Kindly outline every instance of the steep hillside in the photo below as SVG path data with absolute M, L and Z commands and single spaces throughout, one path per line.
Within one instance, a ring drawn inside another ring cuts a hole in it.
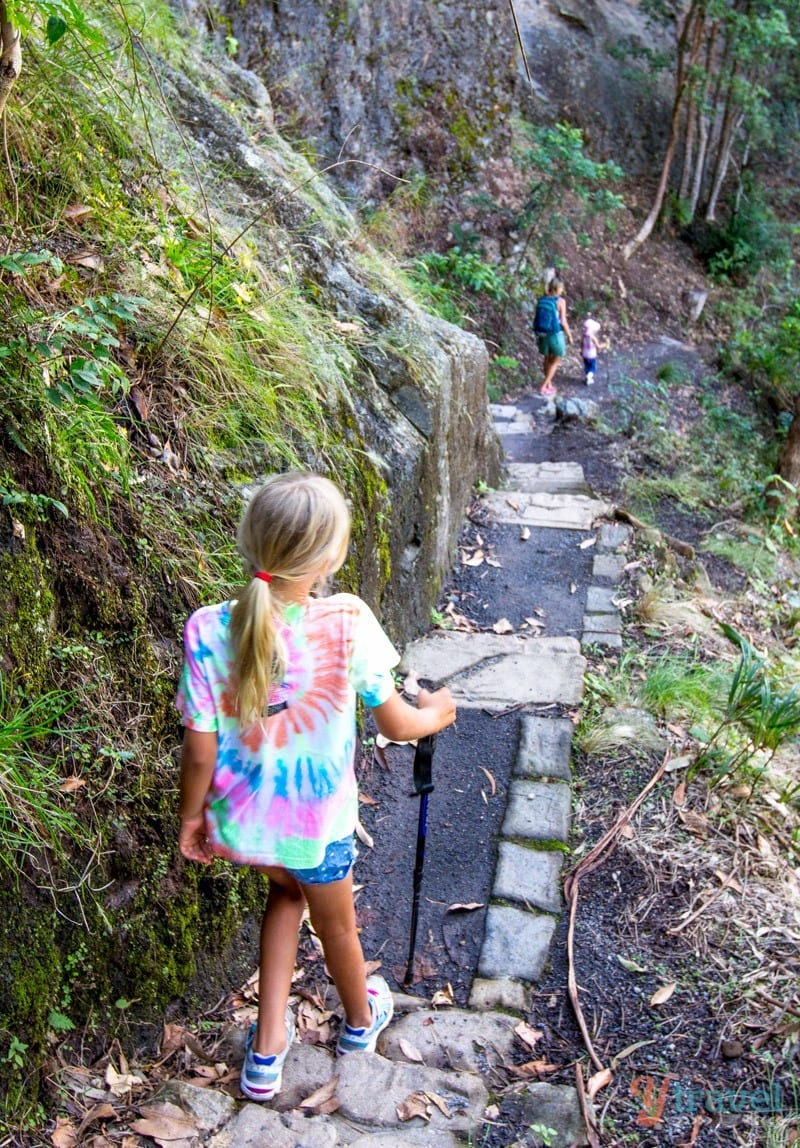
M 498 475 L 499 457 L 486 405 L 487 352 L 479 339 L 421 311 L 402 277 L 365 241 L 344 204 L 274 130 L 268 93 L 259 80 L 224 59 L 182 50 L 164 10 L 153 4 L 147 28 L 162 52 L 100 5 L 62 38 L 25 26 L 22 72 L 7 110 L 7 162 L 0 177 L 2 356 L 5 392 L 0 460 L 0 562 L 3 792 L 0 957 L 3 1092 L 10 1117 L 37 1097 L 43 1053 L 54 1036 L 115 1030 L 152 1017 L 193 982 L 203 1000 L 215 993 L 215 964 L 263 893 L 258 880 L 223 866 L 209 878 L 183 869 L 175 850 L 175 753 L 180 731 L 172 708 L 183 620 L 194 606 L 229 595 L 239 578 L 233 531 L 249 488 L 271 470 L 304 465 L 336 476 L 353 504 L 354 542 L 340 582 L 370 600 L 399 644 L 426 624 L 473 485 Z

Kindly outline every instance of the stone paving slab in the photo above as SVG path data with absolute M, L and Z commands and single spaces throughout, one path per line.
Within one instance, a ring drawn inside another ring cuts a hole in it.
M 496 522 L 547 527 L 558 529 L 590 530 L 595 520 L 611 513 L 613 507 L 610 503 L 587 495 L 540 492 L 532 493 L 521 491 L 490 492 L 482 498 Z
M 437 632 L 411 644 L 407 649 L 399 666 L 402 673 L 413 667 L 419 676 L 450 687 L 457 704 L 465 708 L 482 708 L 499 711 L 515 705 L 560 703 L 567 705 L 577 704 L 582 698 L 585 663 L 578 640 L 567 637 L 542 638 L 506 635 Z
M 551 1148 L 575 1148 L 589 1143 L 586 1133 L 580 1102 L 576 1090 L 570 1086 L 550 1084 L 543 1082 L 532 1084 L 516 1096 L 513 1103 L 520 1122 L 523 1126 L 541 1125 L 556 1129 L 556 1136 L 548 1142 Z M 589 1100 L 590 1111 L 593 1106 Z
M 571 793 L 570 786 L 561 782 L 540 782 L 514 778 L 509 785 L 506 814 L 502 827 L 502 835 L 506 838 L 518 838 L 535 841 L 556 841 L 564 843 L 568 841 L 571 823 Z
M 616 602 L 616 590 L 606 587 L 592 585 L 587 588 L 586 609 L 586 614 L 615 614 L 619 611 Z
M 588 632 L 612 634 L 621 634 L 622 626 L 622 622 L 618 612 L 612 613 L 593 613 L 584 615 L 583 625 L 584 635 Z
M 534 982 L 540 978 L 548 959 L 549 949 L 556 926 L 556 917 L 511 907 L 492 905 L 487 912 L 485 938 L 479 961 L 479 973 L 483 978 L 508 977 Z
M 508 464 L 508 480 L 506 485 L 514 490 L 529 493 L 545 492 L 560 493 L 588 494 L 583 468 L 579 463 L 512 463 Z
M 483 1009 L 502 1008 L 523 1014 L 527 1013 L 530 1003 L 530 987 L 523 982 L 507 977 L 500 977 L 493 979 L 476 977 L 473 982 L 469 999 L 470 1008 Z
M 523 713 L 520 725 L 520 743 L 513 770 L 515 776 L 524 777 L 547 776 L 571 782 L 570 754 L 574 725 L 568 718 L 545 718 Z
M 632 531 L 630 527 L 624 524 L 616 523 L 605 523 L 600 528 L 598 533 L 597 548 L 597 553 L 613 553 L 627 548 L 630 541 Z
M 625 559 L 623 555 L 599 553 L 595 555 L 592 572 L 593 577 L 609 579 L 617 583 L 621 578 L 625 565 Z
M 563 855 L 558 851 L 535 850 L 507 841 L 501 841 L 499 845 L 498 860 L 493 889 L 493 896 L 501 900 L 518 901 L 548 912 L 559 913 L 562 907 L 560 884 L 560 873 L 563 863 Z
M 617 650 L 622 648 L 623 644 L 621 634 L 617 633 L 600 632 L 585 630 L 582 637 L 582 646 L 588 646 L 595 645 Z
M 401 1043 L 405 1042 L 418 1051 L 427 1067 L 475 1072 L 484 1072 L 489 1067 L 510 1059 L 516 1042 L 514 1031 L 518 1019 L 498 1012 L 483 1012 L 479 1014 L 463 1009 L 436 1009 L 426 1008 L 393 1022 L 386 1032 L 382 1053 L 390 1059 L 402 1062 L 408 1061 Z
M 435 1105 L 431 1105 L 430 1120 L 424 1126 L 433 1130 L 445 1130 L 455 1133 L 468 1133 L 481 1126 L 489 1096 L 487 1088 L 479 1078 L 471 1073 L 445 1071 L 416 1064 L 395 1062 L 369 1053 L 353 1053 L 338 1059 L 337 1065 L 338 1086 L 336 1095 L 341 1104 L 338 1115 L 379 1129 L 393 1127 L 398 1124 L 397 1109 L 412 1093 L 424 1091 L 436 1093 L 444 1099 L 452 1113 L 448 1119 Z M 420 1127 L 425 1123 L 416 1117 L 410 1124 Z

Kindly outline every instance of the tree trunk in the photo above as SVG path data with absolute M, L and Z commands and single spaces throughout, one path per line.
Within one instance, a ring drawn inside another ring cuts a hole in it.
M 781 451 L 778 463 L 778 473 L 781 478 L 796 488 L 800 490 L 800 395 L 795 401 L 794 417 L 789 429 L 787 438 Z
M 661 213 L 679 137 L 683 107 L 689 85 L 691 71 L 696 63 L 701 49 L 705 22 L 705 0 L 694 0 L 686 14 L 678 45 L 678 58 L 676 76 L 676 93 L 672 111 L 668 139 L 653 205 L 639 232 L 623 249 L 623 257 L 626 262 L 649 237 Z
M 22 64 L 22 56 L 19 32 L 15 28 L 11 22 L 5 0 L 0 0 L 0 119 L 2 118 L 10 92 L 20 73 Z

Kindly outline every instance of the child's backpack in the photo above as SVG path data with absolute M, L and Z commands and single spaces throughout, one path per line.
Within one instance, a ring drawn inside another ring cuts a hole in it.
M 550 335 L 559 333 L 562 329 L 558 312 L 557 295 L 544 295 L 537 302 L 534 316 L 533 327 L 534 333 L 538 335 Z

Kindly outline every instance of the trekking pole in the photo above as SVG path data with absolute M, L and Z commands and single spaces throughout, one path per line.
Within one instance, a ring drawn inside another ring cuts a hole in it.
M 420 800 L 415 863 L 413 877 L 412 906 L 408 962 L 403 984 L 407 987 L 412 981 L 414 955 L 418 922 L 419 906 L 427 829 L 427 814 L 428 798 L 434 787 L 432 781 L 432 759 L 436 737 L 435 733 L 418 739 L 413 768 L 414 791 L 408 796 L 419 796 Z

